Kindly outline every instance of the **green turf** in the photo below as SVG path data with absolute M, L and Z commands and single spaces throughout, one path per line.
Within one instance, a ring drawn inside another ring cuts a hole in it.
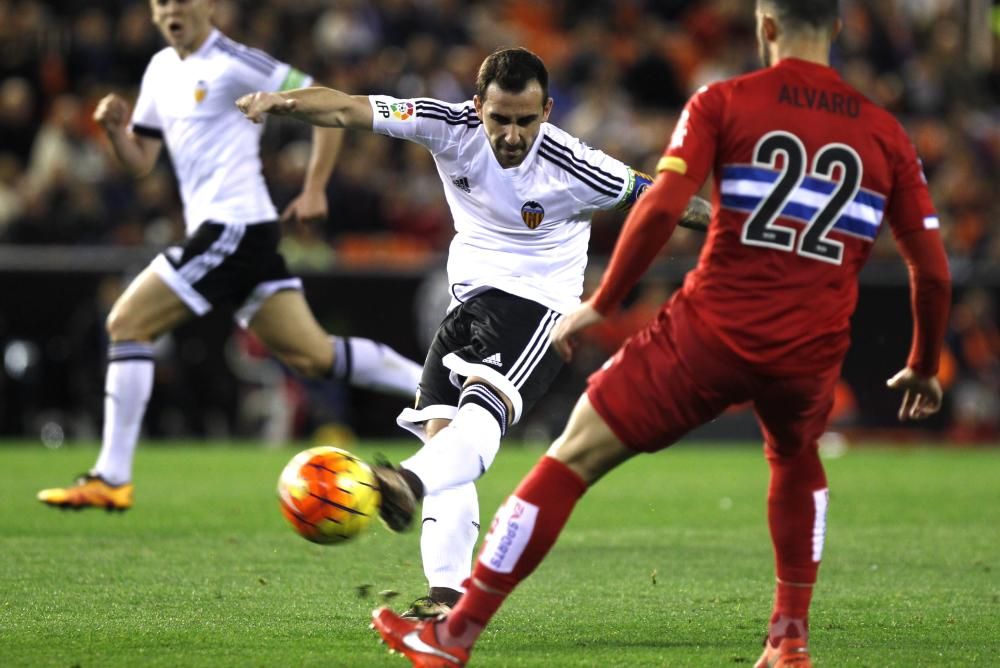
M 54 451 L 25 444 L 0 447 L 0 666 L 403 666 L 402 660 L 384 655 L 367 626 L 367 615 L 385 589 L 400 593 L 391 603 L 400 605 L 423 593 L 416 535 L 394 536 L 378 527 L 354 543 L 336 547 L 313 546 L 293 534 L 279 514 L 273 493 L 276 476 L 294 450 L 269 450 L 248 446 L 143 446 L 136 460 L 137 507 L 126 514 L 54 511 L 33 500 L 38 488 L 63 482 L 92 463 L 96 449 L 76 446 Z M 720 447 L 686 444 L 670 452 L 633 461 L 609 476 L 585 497 L 548 561 L 513 596 L 477 646 L 474 666 L 750 666 L 755 661 L 770 606 L 773 560 L 763 514 L 767 471 L 758 446 Z M 811 645 L 815 661 L 822 666 L 1000 666 L 1000 449 L 983 450 L 858 448 L 826 463 L 832 491 L 825 561 L 813 606 Z M 484 522 L 542 451 L 508 445 L 481 486 Z M 399 458 L 412 447 L 382 446 L 390 457 Z M 358 586 L 371 584 L 372 596 L 358 597 Z M 363 456 L 372 455 L 374 445 L 354 448 Z

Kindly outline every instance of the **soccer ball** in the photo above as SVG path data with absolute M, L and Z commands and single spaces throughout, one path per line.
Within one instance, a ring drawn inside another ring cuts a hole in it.
M 324 545 L 341 543 L 355 537 L 365 529 L 378 510 L 381 497 L 378 485 L 371 468 L 361 460 L 347 451 L 331 446 L 321 446 L 308 449 L 294 456 L 281 473 L 277 488 L 282 513 L 296 531 L 307 540 Z

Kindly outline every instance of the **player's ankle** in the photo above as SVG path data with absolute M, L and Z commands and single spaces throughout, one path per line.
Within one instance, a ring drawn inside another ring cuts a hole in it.
M 776 612 L 772 617 L 769 627 L 768 637 L 772 646 L 777 646 L 783 638 L 798 638 L 804 641 L 808 640 L 808 617 L 793 617 L 785 615 Z
M 472 647 L 483 630 L 484 626 L 473 621 L 463 615 L 456 615 L 452 614 L 445 618 L 442 623 L 435 624 L 435 631 L 438 642 L 443 646 L 460 647 L 467 649 Z

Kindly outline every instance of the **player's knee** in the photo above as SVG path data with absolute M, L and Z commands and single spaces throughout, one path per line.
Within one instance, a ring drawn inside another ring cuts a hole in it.
M 450 425 L 451 421 L 450 419 L 438 418 L 428 420 L 424 425 L 425 439 L 431 439 L 439 432 L 446 427 Z
M 578 442 L 567 440 L 565 432 L 552 445 L 546 454 L 555 459 L 575 472 L 589 485 L 601 477 L 608 469 L 603 465 L 598 446 L 584 441 Z
M 479 380 L 472 380 L 463 387 L 459 401 L 459 410 L 466 405 L 477 405 L 486 411 L 496 422 L 500 430 L 501 436 L 505 435 L 507 427 L 513 422 L 513 413 L 510 400 L 501 392 L 486 382 Z
M 607 427 L 584 421 L 571 421 L 566 429 L 553 443 L 546 454 L 559 461 L 575 472 L 590 486 L 615 467 L 633 456 L 637 453 L 621 444 Z
M 144 336 L 137 324 L 136 320 L 127 309 L 116 306 L 107 317 L 105 323 L 105 329 L 111 341 L 123 341 L 146 340 L 149 338 Z

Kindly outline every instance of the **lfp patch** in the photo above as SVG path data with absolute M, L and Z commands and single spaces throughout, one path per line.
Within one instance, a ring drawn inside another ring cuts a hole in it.
M 208 88 L 207 83 L 203 80 L 199 80 L 196 84 L 194 92 L 194 96 L 196 103 L 201 103 L 206 97 L 208 92 Z
M 399 120 L 408 120 L 414 113 L 414 106 L 412 102 L 407 101 L 405 102 L 399 102 L 391 104 L 390 107 L 394 117 Z
M 541 204 L 535 201 L 528 201 L 523 204 L 521 208 L 521 216 L 523 221 L 529 229 L 536 229 L 543 219 L 545 212 Z

